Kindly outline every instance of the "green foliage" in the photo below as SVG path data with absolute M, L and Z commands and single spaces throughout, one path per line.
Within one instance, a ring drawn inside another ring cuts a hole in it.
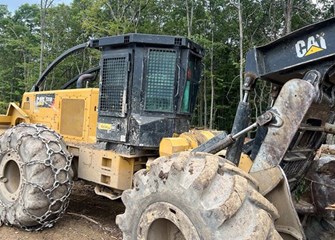
M 198 102 L 193 119 L 193 125 L 200 127 L 204 127 L 206 118 L 208 127 L 211 92 L 210 78 L 214 79 L 214 128 L 230 130 L 235 114 L 235 110 L 239 100 L 239 69 L 240 65 L 239 52 L 239 27 L 237 1 L 229 0 L 116 0 L 74 0 L 70 5 L 61 4 L 50 6 L 46 11 L 44 38 L 44 68 L 61 53 L 68 48 L 87 41 L 91 38 L 134 32 L 188 36 L 203 46 L 207 52 L 204 62 L 205 66 L 203 80 L 201 84 Z M 13 13 L 9 12 L 6 6 L 0 4 L 0 111 L 4 111 L 9 101 L 19 101 L 24 91 L 28 91 L 39 77 L 40 45 L 41 37 L 40 6 L 24 4 Z M 285 31 L 285 5 L 287 1 L 281 0 L 240 0 L 242 12 L 243 38 L 243 49 L 244 55 L 252 46 L 265 44 L 282 36 Z M 76 75 L 97 64 L 99 58 L 94 51 L 84 51 L 68 59 L 60 65 L 57 71 L 53 72 L 48 78 L 45 89 L 56 89 Z M 328 0 L 319 0 L 317 5 L 305 0 L 295 0 L 292 10 L 292 31 L 308 24 L 316 22 L 334 15 L 334 1 Z M 266 109 L 269 99 L 269 84 L 260 83 L 250 99 L 255 110 L 252 116 L 256 116 Z M 213 48 L 213 66 L 210 57 Z
M 296 201 L 299 202 L 299 201 L 306 192 L 311 190 L 311 182 L 307 181 L 306 179 L 302 179 L 297 187 L 294 191 L 294 194 L 293 195 Z
M 5 114 L 7 110 L 8 106 L 8 103 L 6 102 L 0 102 L 0 114 Z

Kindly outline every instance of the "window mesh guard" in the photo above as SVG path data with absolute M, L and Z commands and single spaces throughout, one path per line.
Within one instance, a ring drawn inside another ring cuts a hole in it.
M 124 116 L 126 109 L 126 93 L 128 72 L 128 68 L 127 64 L 128 60 L 127 56 L 122 57 L 106 58 L 103 59 L 102 81 L 100 99 L 100 111 L 105 114 L 109 115 L 118 116 Z
M 173 106 L 174 88 L 176 65 L 176 51 L 172 50 L 150 49 L 149 54 L 147 70 L 147 85 L 145 101 L 145 109 L 151 111 L 173 112 Z

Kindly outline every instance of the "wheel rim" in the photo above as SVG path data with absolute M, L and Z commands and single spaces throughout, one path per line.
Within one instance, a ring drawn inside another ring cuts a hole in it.
M 188 239 L 201 240 L 195 228 L 190 220 L 185 213 L 178 208 L 173 205 L 169 203 L 163 202 L 159 202 L 151 205 L 145 210 L 141 216 L 139 224 L 137 230 L 137 235 L 138 239 L 152 240 L 156 239 L 165 240 L 184 240 Z
M 13 152 L 9 152 L 4 155 L 1 161 L 0 166 L 0 188 L 1 194 L 5 201 L 6 200 L 12 202 L 16 201 L 19 195 L 20 188 L 21 184 L 21 175 L 20 168 L 18 163 L 19 157 L 17 153 Z

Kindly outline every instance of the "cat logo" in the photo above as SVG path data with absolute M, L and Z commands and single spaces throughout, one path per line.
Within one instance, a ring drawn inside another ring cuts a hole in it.
M 312 36 L 308 37 L 307 41 L 301 40 L 297 41 L 297 42 L 295 45 L 296 53 L 298 58 L 300 58 L 308 56 L 324 50 L 327 49 L 326 40 L 325 42 L 324 34 L 317 34 L 316 36 Z

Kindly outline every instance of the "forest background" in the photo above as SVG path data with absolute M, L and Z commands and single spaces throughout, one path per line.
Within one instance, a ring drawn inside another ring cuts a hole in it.
M 0 3 L 0 112 L 4 113 L 9 102 L 20 102 L 23 92 L 29 91 L 34 83 L 49 63 L 65 50 L 76 45 L 101 36 L 114 35 L 133 32 L 187 36 L 206 48 L 205 67 L 195 113 L 192 120 L 194 126 L 224 130 L 230 130 L 234 118 L 236 107 L 240 98 L 240 85 L 243 75 L 244 56 L 248 49 L 268 43 L 301 27 L 335 16 L 335 0 L 75 0 L 70 4 L 55 4 L 53 0 L 41 0 L 39 4 L 23 4 L 14 12 L 10 12 L 7 6 Z M 74 76 L 97 63 L 98 58 L 94 52 L 89 53 L 84 51 L 63 63 L 59 71 L 52 74 L 44 89 L 55 89 Z M 264 110 L 269 100 L 268 92 L 269 84 L 264 82 L 259 84 L 251 98 L 255 117 Z

